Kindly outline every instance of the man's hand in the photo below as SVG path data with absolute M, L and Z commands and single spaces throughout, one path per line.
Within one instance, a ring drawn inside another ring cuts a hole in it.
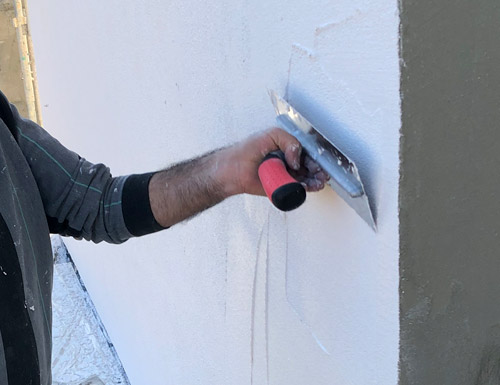
M 236 144 L 207 154 L 198 158 L 183 162 L 153 175 L 149 185 L 149 194 L 152 212 L 158 223 L 164 227 L 169 227 L 202 211 L 216 204 L 230 196 L 242 193 L 257 195 L 266 195 L 258 177 L 258 169 L 264 157 L 272 151 L 281 150 L 284 154 L 291 175 L 304 185 L 307 191 L 320 191 L 328 179 L 327 174 L 314 162 L 308 157 L 302 155 L 302 149 L 299 143 L 295 138 L 279 128 L 272 128 Z
M 223 170 L 229 175 L 221 175 L 221 179 L 225 180 L 224 184 L 228 189 L 229 195 L 244 193 L 256 195 L 266 195 L 258 177 L 258 168 L 265 156 L 271 152 L 281 150 L 284 154 L 290 174 L 298 181 L 302 183 L 307 191 L 318 191 L 324 188 L 324 184 L 329 178 L 325 172 L 310 158 L 302 155 L 302 148 L 299 142 L 293 136 L 278 128 L 272 128 L 249 138 L 237 144 L 222 150 L 220 156 L 230 159 L 225 164 L 230 167 Z

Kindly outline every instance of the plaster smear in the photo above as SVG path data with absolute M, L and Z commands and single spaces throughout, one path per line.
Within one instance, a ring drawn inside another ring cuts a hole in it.
M 326 355 L 334 357 L 335 364 L 353 371 L 348 383 L 356 384 L 397 383 L 398 305 L 398 252 L 397 229 L 394 220 L 397 215 L 398 144 L 400 121 L 396 10 L 393 4 L 365 12 L 358 11 L 341 22 L 328 23 L 316 29 L 314 47 L 307 48 L 295 43 L 292 50 L 287 94 L 290 102 L 329 137 L 356 162 L 378 221 L 379 232 L 375 234 L 334 192 L 327 190 L 316 196 L 309 194 L 305 209 L 289 214 L 286 259 L 286 298 L 292 309 L 321 351 Z M 374 371 L 356 371 L 357 357 L 363 357 L 363 366 Z M 389 340 L 393 350 L 381 349 Z M 305 72 L 314 73 L 304 81 Z M 393 369 L 381 373 L 381 367 Z

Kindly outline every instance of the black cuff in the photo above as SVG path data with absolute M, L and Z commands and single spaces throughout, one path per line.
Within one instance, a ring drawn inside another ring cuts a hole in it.
M 164 229 L 155 219 L 152 212 L 149 197 L 149 189 L 148 191 L 149 182 L 154 173 L 145 173 L 147 174 L 131 175 L 125 181 L 122 194 L 122 211 L 125 224 L 129 232 L 134 236 L 140 236 L 155 232 Z

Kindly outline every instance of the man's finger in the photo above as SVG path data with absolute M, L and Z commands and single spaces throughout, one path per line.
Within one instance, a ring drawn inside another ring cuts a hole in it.
M 310 157 L 306 155 L 304 159 L 304 165 L 308 170 L 309 172 L 314 174 L 321 171 L 321 167 L 314 161 Z
M 306 182 L 308 189 L 307 187 L 307 191 L 312 192 L 313 192 L 319 191 L 324 188 L 324 182 L 321 181 L 315 178 L 311 178 L 313 179 L 307 179 Z
M 322 170 L 323 171 L 317 172 L 319 173 L 314 174 L 314 178 L 315 178 L 323 182 L 323 183 L 327 182 L 330 178 L 330 177 L 327 173 Z
M 319 191 L 323 189 L 325 185 L 325 181 L 314 177 L 302 177 L 298 178 L 298 180 L 303 186 L 306 190 L 308 192 L 315 192 Z
M 285 158 L 288 165 L 291 169 L 296 170 L 300 169 L 300 159 L 302 151 L 302 147 L 296 138 L 289 134 L 285 131 L 279 128 L 272 128 L 268 133 L 277 147 L 285 154 Z
M 300 168 L 300 158 L 302 149 L 299 143 L 291 143 L 287 148 L 284 152 L 285 152 L 285 158 L 287 162 L 288 166 L 295 170 L 299 170 Z

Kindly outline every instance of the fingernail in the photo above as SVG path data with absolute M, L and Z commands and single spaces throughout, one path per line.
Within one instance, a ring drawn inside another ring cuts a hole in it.
M 301 148 L 299 145 L 295 144 L 291 144 L 288 148 L 288 150 L 292 153 L 297 153 L 296 159 L 293 161 L 292 168 L 295 170 L 299 170 L 300 166 L 300 160 L 299 162 Z
M 307 189 L 307 184 L 303 182 L 301 182 L 301 185 L 305 188 L 303 189 Z

